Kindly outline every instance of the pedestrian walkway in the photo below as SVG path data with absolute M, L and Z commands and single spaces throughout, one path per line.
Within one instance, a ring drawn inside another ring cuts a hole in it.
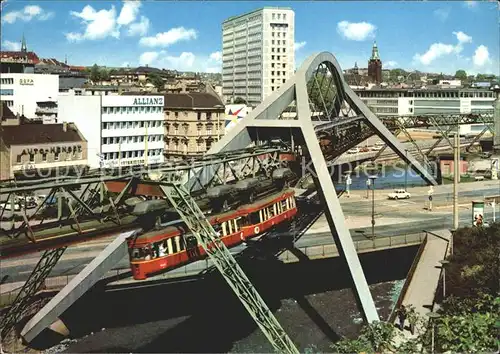
M 428 238 L 413 274 L 409 274 L 410 280 L 406 291 L 403 295 L 402 306 L 413 306 L 419 317 L 423 319 L 425 324 L 428 319 L 427 314 L 433 310 L 434 298 L 441 276 L 442 267 L 440 263 L 447 256 L 449 240 L 451 235 L 450 230 L 441 230 L 428 233 Z M 417 326 L 415 333 L 413 335 L 407 330 L 403 331 L 403 336 L 398 336 L 398 341 L 415 337 L 425 329 Z M 396 317 L 396 323 L 398 322 Z
M 492 188 L 491 195 L 496 194 L 500 195 L 500 180 L 487 180 L 489 181 L 484 181 L 461 183 L 459 185 L 459 193 L 468 192 L 476 190 L 487 189 Z M 359 201 L 361 199 L 366 199 L 367 194 L 367 190 L 351 190 L 348 198 L 346 194 L 344 194 L 341 199 L 342 203 L 355 202 Z M 453 194 L 453 184 L 446 184 L 446 185 L 433 186 L 434 191 L 434 195 L 441 194 Z M 421 187 L 415 187 L 406 189 L 413 196 L 426 196 L 429 190 L 429 186 L 423 186 Z M 389 189 L 376 189 L 374 193 L 376 200 L 387 199 L 387 194 L 392 191 Z M 369 198 L 372 199 L 372 192 L 370 189 L 369 194 Z M 498 194 L 495 190 L 494 187 L 497 187 Z

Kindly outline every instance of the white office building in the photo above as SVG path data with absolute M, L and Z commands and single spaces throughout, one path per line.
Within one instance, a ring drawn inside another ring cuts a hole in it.
M 278 8 L 266 7 L 243 15 L 232 17 L 223 22 L 222 47 L 223 62 L 222 69 L 222 78 L 223 82 L 222 93 L 226 103 L 232 103 L 238 97 L 245 99 L 249 105 L 255 106 L 275 91 L 293 75 L 295 70 L 294 35 L 294 11 L 289 8 Z
M 58 101 L 58 120 L 75 123 L 88 142 L 88 160 L 91 168 L 106 167 L 110 168 L 122 166 L 145 165 L 160 163 L 164 161 L 163 151 L 164 147 L 164 96 L 111 96 L 91 95 L 87 96 L 61 95 Z
M 23 115 L 28 118 L 32 119 L 37 117 L 37 102 L 43 102 L 56 101 L 58 96 L 59 88 L 59 75 L 41 74 L 9 73 L 2 73 L 0 80 L 0 100 L 5 101 L 7 105 L 13 113 Z
M 493 91 L 485 89 L 443 88 L 409 89 L 378 89 L 367 89 L 355 90 L 356 93 L 365 104 L 376 114 L 380 116 L 413 116 L 433 114 L 465 114 L 492 113 L 495 96 Z M 479 133 L 484 129 L 484 124 L 472 124 L 470 125 L 460 125 L 460 134 Z

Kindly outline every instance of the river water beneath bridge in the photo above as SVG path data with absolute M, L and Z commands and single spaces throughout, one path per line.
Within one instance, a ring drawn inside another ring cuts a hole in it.
M 385 189 L 404 188 L 406 184 L 408 188 L 427 185 L 425 181 L 414 171 L 410 167 L 407 172 L 405 177 L 405 169 L 401 167 L 383 166 L 377 174 L 377 178 L 375 181 L 375 189 Z M 353 172 L 351 176 L 351 181 L 350 190 L 360 190 L 367 189 L 367 182 L 372 174 L 368 171 L 359 169 L 359 170 Z M 345 189 L 346 183 L 345 179 L 343 176 L 341 181 L 334 181 L 338 189 Z
M 94 352 L 272 352 L 271 346 L 217 272 L 206 274 L 202 279 L 159 285 L 150 283 L 147 287 L 111 292 L 95 287 L 61 316 L 77 341 L 64 348 L 59 346 L 47 352 L 65 350 L 71 353 Z M 350 278 L 346 265 L 338 258 L 283 264 L 272 259 L 256 259 L 246 256 L 240 259 L 241 265 L 279 321 L 302 352 L 328 352 L 331 344 L 343 336 L 354 337 L 360 328 L 361 319 L 350 284 Z M 391 311 L 416 252 L 416 246 L 394 250 L 369 253 L 359 256 L 381 319 L 386 319 Z

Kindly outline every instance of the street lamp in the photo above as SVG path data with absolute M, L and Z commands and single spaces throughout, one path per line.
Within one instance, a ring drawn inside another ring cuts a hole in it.
M 446 276 L 445 271 L 446 267 L 450 262 L 447 260 L 440 260 L 439 263 L 441 263 L 443 272 L 443 300 L 445 299 L 446 295 L 446 282 L 445 278 Z
M 407 157 L 408 151 L 409 150 L 405 149 L 406 162 L 405 173 L 405 182 L 404 189 L 405 187 L 405 192 L 407 191 L 407 187 L 408 171 L 408 162 Z
M 428 315 L 426 316 L 430 317 L 431 325 L 431 353 L 434 353 L 435 341 L 435 325 L 434 320 L 442 316 L 437 313 L 433 312 L 430 312 L 426 314 Z
M 372 193 L 372 218 L 371 222 L 372 228 L 372 237 L 374 240 L 375 236 L 374 234 L 375 220 L 375 210 L 374 212 L 375 206 L 374 192 L 375 190 L 375 181 L 378 177 L 376 175 L 372 175 L 368 177 L 371 183 Z

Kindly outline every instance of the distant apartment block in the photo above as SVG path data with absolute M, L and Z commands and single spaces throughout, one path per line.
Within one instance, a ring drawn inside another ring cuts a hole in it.
M 165 156 L 170 159 L 175 159 L 179 157 L 200 155 L 209 150 L 212 145 L 217 142 L 224 133 L 225 117 L 225 108 L 220 98 L 213 94 L 193 92 L 194 93 L 169 93 L 165 94 L 165 129 L 164 133 L 165 137 Z
M 295 70 L 294 35 L 294 11 L 289 8 L 278 8 L 266 7 L 243 15 L 232 17 L 223 22 L 222 41 L 223 53 L 222 76 L 222 93 L 226 103 L 232 103 L 238 97 L 242 98 L 250 105 L 257 105 L 274 92 L 292 76 Z

